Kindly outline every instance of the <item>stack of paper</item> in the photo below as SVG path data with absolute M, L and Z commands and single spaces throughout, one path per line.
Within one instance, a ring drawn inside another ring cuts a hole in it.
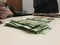
M 26 29 L 26 30 L 37 34 L 42 33 L 40 34 L 45 34 L 50 30 L 52 29 L 49 27 L 49 23 L 52 21 L 47 18 L 40 18 L 42 19 L 38 18 L 34 18 L 30 19 L 29 18 L 25 20 L 13 21 L 15 20 L 10 21 L 12 22 L 6 23 L 6 26 L 14 27 L 20 29 Z

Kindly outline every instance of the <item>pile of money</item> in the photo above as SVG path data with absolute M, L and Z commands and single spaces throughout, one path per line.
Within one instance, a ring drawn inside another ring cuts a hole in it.
M 31 18 L 33 19 L 28 18 L 25 20 L 20 20 L 16 21 L 12 20 L 8 23 L 5 24 L 5 26 L 13 27 L 19 29 L 26 29 L 28 31 L 38 34 L 45 34 L 52 29 L 51 28 L 50 26 L 49 28 L 49 24 L 52 20 L 47 19 L 49 18 Z

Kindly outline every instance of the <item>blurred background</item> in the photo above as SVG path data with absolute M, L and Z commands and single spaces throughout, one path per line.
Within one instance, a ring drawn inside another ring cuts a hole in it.
M 27 12 L 32 13 L 34 12 L 33 4 L 33 0 L 8 0 L 7 3 L 12 6 L 13 6 L 13 7 L 15 11 L 19 10 L 23 10 Z M 60 0 L 57 0 L 58 2 L 59 7 L 58 5 L 59 8 L 59 13 L 60 11 Z

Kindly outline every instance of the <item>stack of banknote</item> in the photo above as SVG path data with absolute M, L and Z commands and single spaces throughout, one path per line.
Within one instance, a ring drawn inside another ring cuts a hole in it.
M 47 19 L 49 18 L 34 18 L 30 19 L 32 18 L 28 18 L 25 20 L 20 20 L 16 21 L 12 20 L 8 23 L 5 24 L 5 26 L 13 27 L 19 29 L 24 29 L 31 32 L 38 34 L 45 34 L 52 29 L 51 28 L 50 26 L 49 28 L 49 24 L 52 20 Z

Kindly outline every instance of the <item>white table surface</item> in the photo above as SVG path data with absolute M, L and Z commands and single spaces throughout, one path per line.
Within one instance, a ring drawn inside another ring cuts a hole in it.
M 60 45 L 60 18 L 55 18 L 55 20 L 53 20 L 50 24 L 51 28 L 52 27 L 51 31 L 49 31 L 46 35 L 38 34 L 33 34 L 25 32 L 25 31 L 13 28 L 4 26 L 4 24 L 10 21 L 11 20 L 16 20 L 25 19 L 27 17 L 34 17 L 32 16 L 26 16 L 24 17 L 18 17 L 5 19 L 1 20 L 4 22 L 1 26 L 0 24 L 0 45 Z

